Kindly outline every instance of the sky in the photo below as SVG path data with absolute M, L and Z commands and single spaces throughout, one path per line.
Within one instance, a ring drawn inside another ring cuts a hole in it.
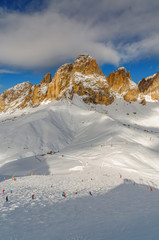
M 97 0 L 60 0 L 0 0 L 0 93 L 6 89 L 24 81 L 29 81 L 34 84 L 39 83 L 47 72 L 51 72 L 53 76 L 56 71 L 62 64 L 74 61 L 79 54 L 88 54 L 94 57 L 105 75 L 107 76 L 118 67 L 125 66 L 131 74 L 131 78 L 137 83 L 144 77 L 150 76 L 159 71 L 159 17 L 158 13 L 159 9 L 159 0 Z

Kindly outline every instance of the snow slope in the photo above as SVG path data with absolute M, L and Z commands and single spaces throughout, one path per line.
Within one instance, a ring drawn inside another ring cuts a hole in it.
M 159 219 L 158 209 L 159 185 L 159 108 L 158 102 L 150 102 L 143 106 L 137 102 L 131 104 L 119 99 L 109 106 L 93 105 L 87 105 L 76 95 L 72 102 L 66 100 L 43 105 L 35 109 L 27 109 L 10 114 L 0 114 L 0 191 L 5 190 L 5 194 L 0 194 L 0 210 L 1 214 L 0 225 L 0 235 L 5 239 L 66 239 L 71 240 L 94 239 L 158 239 L 159 231 L 156 223 Z M 9 202 L 5 202 L 5 195 L 9 195 Z M 66 192 L 66 199 L 62 198 L 61 193 Z M 16 181 L 11 180 L 11 176 L 16 176 Z M 35 200 L 31 199 L 31 194 L 35 194 Z M 93 196 L 89 196 L 89 191 L 93 192 Z M 74 194 L 77 189 L 78 193 Z

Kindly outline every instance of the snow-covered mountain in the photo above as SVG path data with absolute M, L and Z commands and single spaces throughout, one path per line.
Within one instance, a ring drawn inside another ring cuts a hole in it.
M 159 215 L 158 205 L 159 191 L 159 101 L 152 101 L 151 96 L 146 94 L 146 105 L 141 104 L 140 95 L 144 96 L 145 81 L 156 79 L 156 75 L 140 83 L 140 88 L 130 79 L 130 75 L 123 67 L 106 78 L 99 69 L 94 59 L 87 56 L 81 56 L 72 64 L 66 64 L 59 69 L 51 81 L 51 75 L 47 74 L 40 84 L 36 86 L 26 83 L 17 86 L 1 94 L 1 102 L 4 107 L 0 117 L 0 215 L 0 235 L 3 240 L 53 239 L 78 240 L 103 240 L 107 239 L 114 240 L 132 240 L 136 239 L 157 240 L 159 235 L 158 227 Z M 62 197 L 62 192 L 66 192 L 66 198 Z M 131 99 L 138 93 L 136 100 Z M 7 195 L 10 201 L 4 200 Z M 128 101 L 129 96 L 133 97 Z
M 71 63 L 65 64 L 59 68 L 55 74 L 55 75 L 51 80 L 51 74 L 47 73 L 39 85 L 33 85 L 28 82 L 20 84 L 3 92 L 0 96 L 0 112 L 5 112 L 9 110 L 13 112 L 18 108 L 22 109 L 28 107 L 37 107 L 42 103 L 48 101 L 53 101 L 65 98 L 66 99 L 72 99 L 75 93 L 82 98 L 84 102 L 88 103 L 109 105 L 113 103 L 115 99 L 119 96 L 128 102 L 134 102 L 138 101 L 145 104 L 147 99 L 155 100 L 159 100 L 159 73 L 158 73 L 151 77 L 141 80 L 138 85 L 131 79 L 130 74 L 123 66 L 114 72 L 110 73 L 107 78 L 98 67 L 96 60 L 88 55 L 79 55 L 73 64 Z
M 90 155 L 91 159 L 95 159 L 94 155 L 99 154 L 100 158 L 97 158 L 97 164 L 101 163 L 104 166 L 114 166 L 121 169 L 128 169 L 132 171 L 147 172 L 158 174 L 159 164 L 158 160 L 159 148 L 159 113 L 158 102 L 149 102 L 144 106 L 136 102 L 128 103 L 120 98 L 116 99 L 111 105 L 107 106 L 103 105 L 85 104 L 82 99 L 78 95 L 74 95 L 73 100 L 61 100 L 43 104 L 36 108 L 26 108 L 22 110 L 18 110 L 11 114 L 7 112 L 0 115 L 0 164 L 3 170 L 0 170 L 0 174 L 10 175 L 22 175 L 26 172 L 26 168 L 18 170 L 15 166 L 19 163 L 19 159 L 27 162 L 32 161 L 44 163 L 49 166 L 47 173 L 51 173 L 52 169 L 51 164 L 54 158 L 61 158 L 61 155 L 70 156 L 68 157 L 82 161 Z M 27 164 L 27 169 L 29 175 L 34 169 L 33 165 Z M 11 166 L 9 162 L 13 162 L 15 172 L 7 170 Z M 72 156 L 71 150 L 75 153 L 76 157 Z M 35 165 L 36 172 L 38 173 L 38 166 Z M 70 166 L 64 171 L 69 171 Z

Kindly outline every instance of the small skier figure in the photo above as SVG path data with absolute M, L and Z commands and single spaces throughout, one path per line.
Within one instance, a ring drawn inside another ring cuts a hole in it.
M 66 193 L 64 191 L 62 194 L 63 197 L 66 197 Z
M 8 202 L 8 196 L 6 196 L 6 202 Z
M 10 193 L 12 193 L 12 190 L 10 190 Z
M 89 193 L 91 197 L 92 195 L 91 190 Z
M 3 195 L 5 191 L 5 190 L 3 188 L 2 193 Z
M 34 199 L 34 194 L 32 194 L 32 199 Z
M 75 193 L 76 194 L 79 192 L 76 190 Z

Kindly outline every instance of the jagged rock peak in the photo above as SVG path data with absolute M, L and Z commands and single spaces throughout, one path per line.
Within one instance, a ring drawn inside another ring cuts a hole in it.
M 130 74 L 125 67 L 121 67 L 114 72 L 110 73 L 108 77 L 104 76 L 102 72 L 98 67 L 96 60 L 92 57 L 88 55 L 79 55 L 73 63 L 68 63 L 61 66 L 57 71 L 51 80 L 51 73 L 47 73 L 42 80 L 38 85 L 33 85 L 29 82 L 25 82 L 3 92 L 0 96 L 0 112 L 9 110 L 10 109 L 14 110 L 18 108 L 35 107 L 39 105 L 43 102 L 48 100 L 52 101 L 64 98 L 72 99 L 75 94 L 79 95 L 84 102 L 88 103 L 99 104 L 103 104 L 108 105 L 112 103 L 116 97 L 122 98 L 128 102 L 142 100 L 142 102 L 146 101 L 146 94 L 153 100 L 159 100 L 159 73 L 147 78 L 140 81 L 138 85 L 131 79 Z
M 116 75 L 117 74 L 122 74 L 124 76 L 128 76 L 126 77 L 130 78 L 130 70 L 128 73 L 127 70 L 125 67 L 119 67 L 118 70 L 115 70 Z
M 154 76 L 150 76 L 146 78 L 143 78 L 138 84 L 139 91 L 143 93 L 149 90 L 151 91 L 152 89 L 153 87 L 153 89 L 157 87 L 159 87 L 159 71 L 158 73 L 153 75 Z
M 0 95 L 0 112 L 2 111 L 6 111 L 10 108 L 14 109 L 15 108 L 20 107 L 18 108 L 23 108 L 29 105 L 31 96 L 32 94 L 33 85 L 29 82 L 23 82 L 25 83 L 18 84 L 15 86 L 6 90 L 1 94 Z M 14 101 L 14 105 L 13 103 Z
M 47 73 L 44 77 L 41 82 L 41 84 L 46 83 L 50 83 L 51 81 L 51 73 Z
M 146 79 L 144 78 L 139 82 L 138 87 L 138 88 L 140 92 L 142 97 L 146 97 L 144 96 L 148 95 L 150 96 L 152 100 L 156 100 L 159 101 L 159 71 L 156 75 L 155 73 L 154 75 L 147 78 Z
M 87 75 L 96 74 L 104 76 L 102 72 L 98 67 L 98 65 L 95 59 L 95 58 L 92 57 L 88 55 L 79 55 L 76 59 L 73 64 L 71 63 L 67 63 L 61 66 L 57 71 L 55 75 L 62 75 L 60 74 L 68 75 L 72 74 L 72 75 L 76 73 L 76 72 L 80 72 L 82 74 Z
M 98 65 L 95 59 L 95 58 L 92 57 L 88 55 L 79 55 L 76 59 L 73 65 L 74 72 L 81 72 L 83 74 L 87 75 L 94 74 L 98 74 L 103 75 L 102 71 L 98 68 Z
M 146 78 L 144 79 L 147 80 L 154 78 L 157 74 L 158 73 L 154 74 L 153 75 Z
M 127 72 L 126 68 L 124 67 L 120 67 L 119 66 L 118 71 L 123 71 Z
M 143 93 L 149 89 L 149 88 L 153 83 L 153 78 L 151 78 L 147 80 L 144 78 L 139 82 L 138 86 L 139 90 L 139 91 Z
M 136 83 L 134 82 L 133 81 L 130 76 L 130 72 L 127 73 L 127 71 L 125 67 L 120 67 L 119 69 L 114 72 L 110 73 L 107 79 L 109 86 L 110 91 L 115 92 L 118 96 L 118 94 L 123 97 L 126 101 L 130 102 L 131 101 L 137 101 L 138 95 L 138 88 Z
M 75 61 L 76 63 L 79 62 L 83 61 L 84 62 L 88 62 L 92 60 L 94 60 L 96 59 L 91 56 L 87 54 L 82 54 L 78 56 Z
M 64 72 L 71 72 L 73 68 L 73 64 L 71 63 L 68 63 L 64 64 L 60 67 L 58 69 L 56 73 L 58 74 L 62 74 Z

